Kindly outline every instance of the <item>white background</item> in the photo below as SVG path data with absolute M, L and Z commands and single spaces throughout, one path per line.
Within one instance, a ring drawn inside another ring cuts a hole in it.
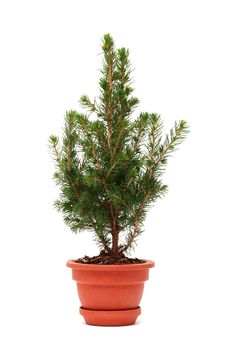
M 109 349 L 200 350 L 228 350 L 228 292 L 227 199 L 228 53 L 227 48 L 228 14 L 226 1 L 176 1 L 107 1 L 40 1 L 5 1 L 0 4 L 1 66 L 0 79 L 1 121 L 0 125 L 1 177 L 0 294 L 0 309 L 1 327 L 0 348 L 4 350 L 13 349 Z M 59 193 L 52 180 L 53 164 L 48 153 L 47 138 L 52 133 L 61 134 L 64 112 L 77 107 L 80 94 L 87 93 L 92 97 L 98 93 L 97 84 L 101 58 L 100 37 L 110 31 L 119 47 L 130 47 L 135 81 L 135 93 L 141 100 L 140 110 L 159 113 L 163 116 L 167 130 L 180 118 L 189 120 L 192 132 L 169 163 L 165 179 L 169 187 L 169 194 L 149 212 L 145 225 L 145 232 L 139 241 L 135 254 L 139 257 L 154 259 L 157 268 L 152 269 L 142 302 L 143 313 L 135 327 L 104 328 L 85 326 L 77 310 L 79 304 L 70 270 L 65 267 L 66 259 L 97 253 L 89 233 L 84 232 L 76 236 L 64 225 L 61 215 L 53 210 L 52 203 Z

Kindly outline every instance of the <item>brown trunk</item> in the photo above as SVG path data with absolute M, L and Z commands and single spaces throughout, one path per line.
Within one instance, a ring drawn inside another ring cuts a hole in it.
M 118 251 L 118 231 L 114 231 L 113 233 L 112 231 L 112 253 L 113 255 L 117 255 Z
M 111 214 L 112 218 L 111 227 L 112 243 L 111 254 L 115 256 L 118 255 L 118 250 L 119 232 L 120 232 L 118 222 L 118 211 L 115 207 L 114 209 L 112 204 L 111 207 Z

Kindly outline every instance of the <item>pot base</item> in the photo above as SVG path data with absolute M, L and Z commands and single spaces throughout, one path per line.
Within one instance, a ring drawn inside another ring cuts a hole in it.
M 80 307 L 80 313 L 84 318 L 86 323 L 90 325 L 103 326 L 124 326 L 131 325 L 135 323 L 137 318 L 141 313 L 141 308 L 139 305 L 137 308 L 124 310 L 93 310 Z

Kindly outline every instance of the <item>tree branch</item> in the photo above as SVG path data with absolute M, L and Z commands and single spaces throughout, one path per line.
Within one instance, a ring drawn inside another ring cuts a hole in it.
M 121 250 L 121 254 L 122 253 L 129 249 L 134 241 L 137 235 L 138 231 L 138 226 L 140 218 L 144 208 L 144 206 L 149 196 L 151 191 L 149 190 L 148 190 L 143 201 L 139 207 L 135 215 L 135 222 L 133 227 L 133 231 L 130 235 L 130 239 L 128 241 Z
M 85 134 L 86 133 L 90 146 L 94 159 L 96 163 L 96 166 L 99 168 L 101 168 L 101 166 L 96 153 L 95 148 L 93 144 L 93 143 L 92 139 L 89 134 L 87 125 L 83 122 L 82 121 L 82 126 L 84 130 Z

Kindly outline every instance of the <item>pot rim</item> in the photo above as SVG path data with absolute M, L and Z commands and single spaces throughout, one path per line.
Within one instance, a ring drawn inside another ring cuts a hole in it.
M 154 261 L 146 259 L 141 259 L 146 261 L 144 263 L 134 264 L 118 264 L 108 265 L 90 264 L 78 263 L 73 260 L 75 259 L 69 259 L 66 264 L 68 268 L 69 267 L 73 269 L 81 270 L 100 271 L 120 271 L 139 270 L 143 270 L 145 269 L 154 267 L 155 265 Z

